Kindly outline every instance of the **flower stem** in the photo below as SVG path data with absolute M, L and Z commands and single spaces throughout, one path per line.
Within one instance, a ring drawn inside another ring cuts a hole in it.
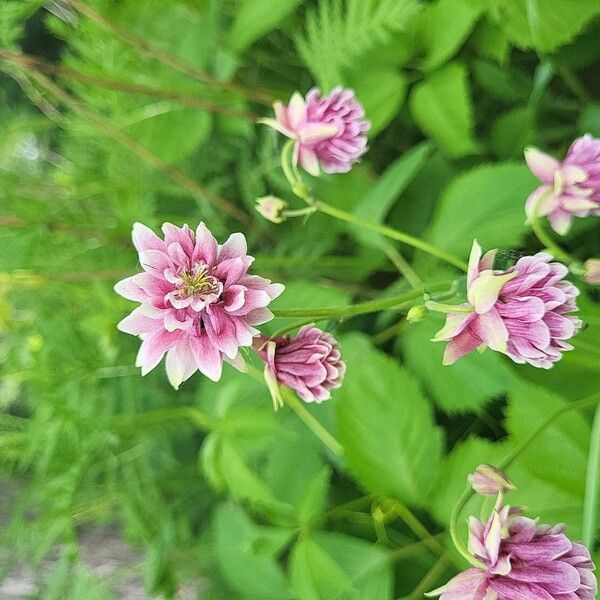
M 216 427 L 216 423 L 213 418 L 194 407 L 183 406 L 165 409 L 158 409 L 130 415 L 120 415 L 114 418 L 113 423 L 116 428 L 136 428 L 146 426 L 160 425 L 170 421 L 186 420 L 189 421 L 199 429 L 205 431 L 211 431 Z
M 467 268 L 467 263 L 458 257 L 409 234 L 397 230 L 382 224 L 372 223 L 353 214 L 334 207 L 320 200 L 315 200 L 313 205 L 321 212 L 328 215 L 343 221 L 351 223 L 360 227 L 390 238 L 423 251 L 440 259 L 466 272 Z
M 343 456 L 343 447 L 302 404 L 291 390 L 285 386 L 281 386 L 281 390 L 284 401 L 333 454 L 339 457 Z
M 583 533 L 582 535 L 583 543 L 591 552 L 594 548 L 598 527 L 598 513 L 600 502 L 600 404 L 596 410 L 592 430 L 587 470 L 583 520 Z
M 513 463 L 529 446 L 532 442 L 562 415 L 572 410 L 582 409 L 600 402 L 600 393 L 596 393 L 577 401 L 567 404 L 556 411 L 544 421 L 504 460 L 500 464 L 499 468 L 506 471 Z M 454 545 L 464 558 L 472 564 L 476 566 L 481 566 L 464 545 L 458 534 L 458 522 L 462 511 L 475 493 L 470 485 L 459 499 L 452 512 L 449 529 Z M 600 446 L 600 425 L 593 433 L 592 438 L 592 449 L 598 457 L 598 446 Z M 596 485 L 598 482 L 599 468 L 596 472 Z M 597 422 L 595 422 L 594 429 L 596 429 Z M 597 421 L 600 420 L 597 413 Z
M 570 255 L 559 247 L 544 229 L 541 223 L 541 219 L 535 215 L 531 220 L 531 226 L 534 233 L 540 242 L 548 251 L 555 258 L 567 264 L 567 265 L 571 264 L 574 260 Z
M 424 293 L 422 290 L 414 290 L 403 294 L 376 300 L 359 303 L 344 307 L 305 309 L 289 309 L 273 310 L 275 317 L 285 317 L 303 319 L 341 318 L 355 315 L 372 313 L 384 310 L 401 308 L 408 303 L 423 297 Z M 433 292 L 446 290 L 452 285 L 449 283 L 428 285 L 428 291 Z

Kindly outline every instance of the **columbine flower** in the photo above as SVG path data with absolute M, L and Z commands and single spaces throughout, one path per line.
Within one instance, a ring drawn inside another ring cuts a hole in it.
M 526 149 L 525 156 L 527 163 L 532 172 L 543 183 L 528 198 L 526 208 L 527 216 L 547 216 L 552 228 L 558 233 L 563 235 L 568 232 L 573 216 L 585 217 L 591 214 L 600 215 L 600 141 L 589 134 L 575 140 L 571 146 L 564 161 L 560 162 L 554 158 L 534 148 Z
M 266 119 L 262 121 L 296 142 L 294 148 L 294 163 L 299 164 L 311 175 L 317 176 L 321 169 L 327 173 L 347 172 L 367 150 L 366 132 L 370 129 L 370 123 L 364 119 L 364 109 L 356 99 L 352 90 L 335 87 L 328 96 L 321 97 L 318 88 L 311 89 L 305 98 L 295 91 L 287 107 L 280 102 L 274 103 L 275 119 Z
M 600 259 L 588 259 L 584 265 L 585 268 L 584 279 L 587 283 L 592 284 L 600 284 Z
M 595 600 L 597 591 L 597 582 L 593 572 L 595 568 L 587 549 L 579 543 L 571 542 L 564 533 L 564 526 L 537 525 L 537 521 L 520 516 L 520 510 L 497 504 L 486 524 L 471 516 L 469 523 L 469 551 L 482 564 L 481 568 L 473 567 L 454 577 L 448 584 L 426 595 L 439 597 L 443 600 Z
M 516 489 L 514 485 L 503 471 L 488 464 L 483 464 L 478 466 L 474 472 L 468 477 L 474 491 L 483 495 L 496 496 L 505 492 Z
M 574 300 L 580 291 L 564 278 L 569 271 L 565 266 L 552 260 L 551 256 L 544 252 L 519 259 L 515 266 L 503 272 L 492 269 L 496 250 L 482 256 L 480 245 L 475 240 L 470 256 L 467 280 L 467 293 L 468 303 L 462 305 L 448 315 L 445 326 L 435 336 L 433 341 L 449 341 L 444 356 L 444 364 L 451 364 L 476 348 L 488 346 L 492 349 L 506 354 L 516 363 L 528 363 L 536 367 L 549 368 L 562 357 L 562 351 L 573 349 L 567 341 L 581 328 L 581 320 L 567 314 L 578 309 Z
M 265 364 L 265 375 L 268 381 L 280 383 L 296 391 L 303 401 L 320 403 L 332 397 L 330 390 L 341 386 L 346 367 L 342 360 L 338 344 L 332 335 L 324 332 L 313 325 L 302 327 L 295 337 L 283 336 L 271 338 L 263 336 L 256 339 L 254 347 Z M 278 395 L 275 386 L 271 386 L 275 401 Z
M 245 237 L 240 233 L 233 233 L 223 245 L 219 245 L 204 224 L 200 223 L 194 233 L 186 224 L 181 228 L 169 223 L 163 224 L 164 240 L 143 224 L 134 223 L 132 237 L 144 272 L 122 280 L 115 285 L 115 291 L 125 298 L 142 303 L 117 325 L 121 331 L 141 337 L 142 341 L 135 365 L 141 367 L 143 376 L 155 367 L 167 352 L 166 369 L 169 380 L 176 389 L 198 369 L 213 381 L 220 380 L 223 360 L 243 369 L 243 361 L 238 348 L 252 345 L 253 338 L 260 333 L 253 327 L 273 319 L 273 314 L 265 307 L 285 289 L 261 277 L 246 274 L 254 258 L 248 256 Z

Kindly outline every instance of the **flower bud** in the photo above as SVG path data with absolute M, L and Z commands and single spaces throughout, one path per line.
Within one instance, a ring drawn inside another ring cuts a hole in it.
M 415 305 L 410 308 L 406 316 L 406 320 L 410 323 L 416 323 L 420 321 L 425 317 L 427 312 L 425 307 L 422 305 Z
M 287 208 L 287 203 L 278 197 L 271 195 L 258 198 L 256 204 L 255 208 L 264 218 L 273 223 L 279 224 L 284 221 L 283 211 Z
M 469 480 L 474 491 L 482 495 L 495 496 L 501 493 L 516 489 L 515 487 L 504 472 L 488 464 L 482 464 L 477 467 L 473 473 L 469 475 Z
M 583 277 L 586 282 L 590 284 L 600 284 L 600 259 L 593 258 L 587 260 L 584 265 L 585 269 L 585 272 Z

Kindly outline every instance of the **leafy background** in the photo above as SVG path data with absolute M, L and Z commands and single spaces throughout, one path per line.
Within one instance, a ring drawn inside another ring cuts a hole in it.
M 203 598 L 284 600 L 418 598 L 463 566 L 446 533 L 451 508 L 464 487 L 466 474 L 481 461 L 498 462 L 554 409 L 599 389 L 600 313 L 598 293 L 583 287 L 580 307 L 588 328 L 575 339 L 575 348 L 550 373 L 516 365 L 493 353 L 473 354 L 451 367 L 441 367 L 442 345 L 428 342 L 440 322 L 433 317 L 412 326 L 393 312 L 323 324 L 340 337 L 349 368 L 345 384 L 327 404 L 308 409 L 343 444 L 344 458 L 333 457 L 287 407 L 275 414 L 264 384 L 228 369 L 219 385 L 195 376 L 175 393 L 160 367 L 143 379 L 133 365 L 137 342 L 114 328 L 132 306 L 112 293 L 114 282 L 137 268 L 129 238 L 132 222 L 194 224 L 203 219 L 221 240 L 232 230 L 243 230 L 256 257 L 255 270 L 287 285 L 278 308 L 338 306 L 408 289 L 375 237 L 321 215 L 275 227 L 253 213 L 255 197 L 269 193 L 290 197 L 278 165 L 279 138 L 254 122 L 257 115 L 268 115 L 270 102 L 317 85 L 326 90 L 337 84 L 355 87 L 373 125 L 368 156 L 353 172 L 312 182 L 319 196 L 362 217 L 412 233 L 465 257 L 475 235 L 485 247 L 501 247 L 508 259 L 540 249 L 524 222 L 523 203 L 535 184 L 521 157 L 529 143 L 562 154 L 576 134 L 600 134 L 600 0 L 173 0 L 5 0 L 0 6 L 0 271 L 0 469 L 10 494 L 0 541 L 4 577 L 23 561 L 33 565 L 39 598 L 115 598 L 118 578 L 142 577 L 147 596 L 176 597 L 186 582 Z M 591 415 L 569 413 L 544 433 L 510 470 L 519 490 L 510 498 L 544 520 L 566 522 L 573 537 L 579 537 Z M 89 569 L 79 546 L 87 531 L 114 522 L 122 538 L 144 556 L 142 564 L 105 575 Z M 600 255 L 598 220 L 579 220 L 564 244 L 579 259 Z M 425 281 L 448 280 L 458 275 L 424 255 L 398 247 Z

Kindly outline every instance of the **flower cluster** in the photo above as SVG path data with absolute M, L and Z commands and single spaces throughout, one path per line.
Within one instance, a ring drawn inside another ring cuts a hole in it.
M 522 515 L 522 510 L 504 504 L 501 490 L 496 505 L 486 523 L 474 517 L 469 518 L 469 551 L 479 566 L 473 567 L 459 574 L 444 586 L 431 592 L 427 596 L 439 596 L 441 600 L 595 600 L 597 592 L 597 582 L 594 572 L 595 568 L 588 550 L 583 545 L 571 541 L 565 534 L 565 527 L 561 525 L 539 525 L 536 521 Z
M 470 256 L 467 279 L 467 303 L 447 315 L 446 325 L 436 334 L 434 341 L 448 341 L 444 357 L 444 364 L 451 364 L 466 354 L 482 346 L 504 353 L 517 363 L 528 363 L 536 367 L 549 368 L 561 358 L 562 352 L 573 348 L 567 341 L 581 328 L 581 320 L 569 314 L 577 310 L 575 299 L 579 292 L 576 287 L 564 279 L 569 271 L 565 266 L 552 260 L 550 255 L 544 252 L 522 258 L 512 267 L 505 271 L 494 270 L 493 266 L 496 251 L 490 251 L 483 256 L 480 245 L 475 240 Z
M 573 217 L 585 217 L 592 214 L 600 216 L 600 141 L 589 134 L 575 140 L 567 153 L 565 160 L 561 162 L 535 148 L 528 149 L 525 154 L 528 166 L 542 184 L 529 197 L 526 204 L 526 211 L 529 217 L 546 216 L 555 232 L 564 235 L 569 231 Z

